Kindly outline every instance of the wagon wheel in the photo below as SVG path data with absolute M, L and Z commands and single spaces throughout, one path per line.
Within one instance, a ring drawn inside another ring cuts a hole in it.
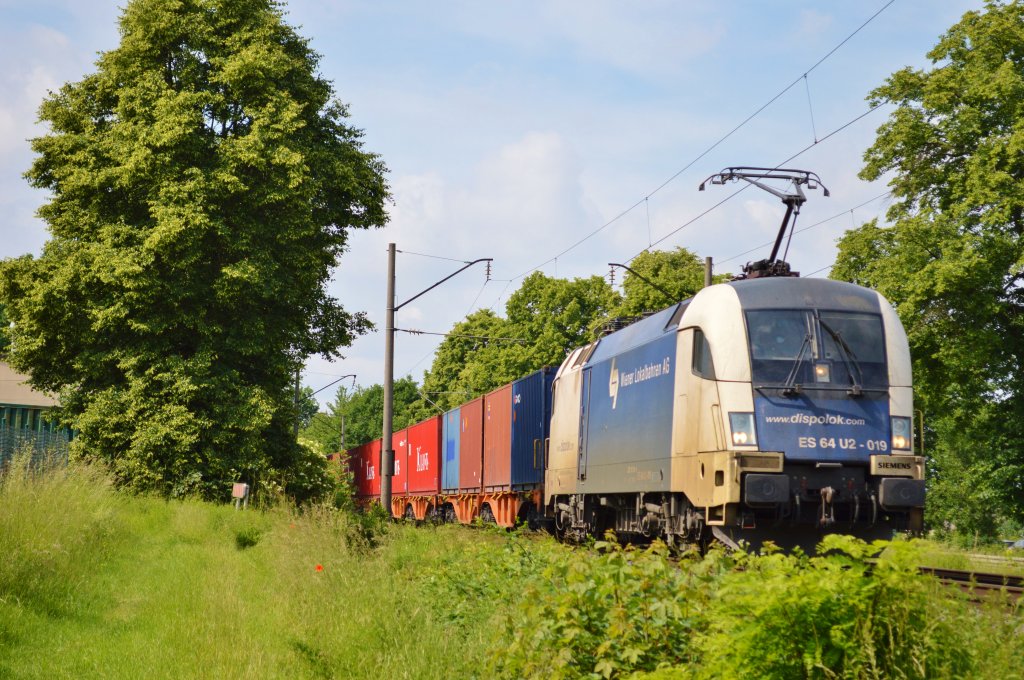
M 406 506 L 403 516 L 404 519 L 414 521 L 416 520 L 415 513 L 411 504 Z
M 481 521 L 486 524 L 496 524 L 496 520 L 494 515 L 491 509 L 489 504 L 485 504 L 481 509 L 480 514 Z

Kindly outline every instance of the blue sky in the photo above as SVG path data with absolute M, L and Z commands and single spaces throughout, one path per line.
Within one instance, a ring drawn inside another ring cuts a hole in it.
M 501 311 L 521 279 L 506 282 L 540 265 L 543 272 L 564 277 L 606 275 L 609 261 L 624 261 L 658 240 L 660 248 L 683 246 L 715 259 L 717 271 L 738 271 L 744 261 L 766 256 L 768 248 L 736 256 L 774 238 L 783 206 L 766 193 L 746 191 L 679 230 L 738 188 L 731 185 L 697 193 L 699 181 L 729 165 L 773 166 L 814 145 L 787 165 L 817 171 L 833 195 L 811 192 L 797 228 L 833 218 L 795 237 L 789 256 L 794 269 L 822 277 L 835 256 L 835 242 L 844 230 L 885 213 L 885 184 L 858 180 L 862 156 L 888 112 L 880 109 L 816 145 L 812 144 L 868 110 L 865 95 L 901 66 L 923 67 L 937 38 L 967 10 L 982 8 L 980 0 L 879 0 L 847 2 L 550 1 L 520 1 L 296 0 L 286 4 L 286 17 L 322 56 L 320 68 L 365 134 L 366 146 L 387 162 L 394 199 L 386 229 L 352 234 L 351 247 L 332 281 L 332 290 L 351 310 L 364 310 L 382 327 L 387 242 L 397 243 L 399 302 L 460 266 L 411 252 L 468 260 L 493 256 L 495 280 L 485 284 L 482 268 L 468 271 L 399 312 L 398 327 L 443 332 L 478 306 Z M 5 217 L 0 257 L 37 253 L 46 239 L 45 225 L 33 215 L 46 196 L 20 178 L 33 158 L 26 139 L 41 133 L 34 114 L 45 92 L 93 71 L 96 53 L 117 47 L 119 5 L 95 0 L 0 1 L 0 207 Z M 375 333 L 359 339 L 339 362 L 310 359 L 303 381 L 316 389 L 349 372 L 365 386 L 382 380 L 383 334 Z M 398 334 L 395 373 L 421 377 L 440 338 Z M 695 159 L 797 78 L 799 83 L 701 159 Z M 568 253 L 554 257 L 639 201 L 638 206 Z M 817 63 L 880 9 L 879 15 L 815 68 Z

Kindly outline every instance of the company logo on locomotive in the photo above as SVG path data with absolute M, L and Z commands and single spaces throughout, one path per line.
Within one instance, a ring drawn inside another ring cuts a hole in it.
M 668 355 L 659 362 L 646 362 L 626 371 L 620 371 L 617 366 L 617 358 L 612 358 L 609 380 L 609 395 L 612 400 L 612 410 L 616 408 L 620 391 L 643 382 L 670 375 L 671 371 L 671 359 Z

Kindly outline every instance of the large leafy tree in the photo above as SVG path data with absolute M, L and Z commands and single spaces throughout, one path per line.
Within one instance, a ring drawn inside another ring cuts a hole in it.
M 482 309 L 469 314 L 464 321 L 457 322 L 436 350 L 431 369 L 424 375 L 423 394 L 440 408 L 447 410 L 474 397 L 492 390 L 519 376 L 514 374 L 518 367 L 508 366 L 512 358 L 507 350 L 510 344 L 519 344 L 526 341 L 514 337 L 507 321 L 488 309 Z M 424 401 L 423 413 L 429 413 L 429 404 Z
M 384 386 L 373 384 L 369 387 L 357 387 L 351 390 L 344 387 L 339 388 L 335 399 L 328 408 L 328 413 L 317 413 L 303 434 L 320 442 L 326 452 L 341 451 L 341 438 L 342 416 L 344 416 L 345 448 L 349 449 L 380 437 L 384 414 Z M 394 381 L 394 428 L 401 429 L 421 420 L 420 409 L 421 405 L 420 388 L 412 378 L 408 376 Z
M 506 305 L 506 317 L 513 336 L 525 339 L 526 344 L 509 347 L 514 359 L 510 369 L 519 377 L 544 365 L 559 365 L 570 351 L 593 340 L 593 327 L 599 319 L 607 318 L 622 299 L 604 279 L 598 276 L 570 280 L 554 278 L 537 272 L 527 277 L 520 288 L 511 295 Z
M 896 306 L 911 341 L 919 406 L 923 406 L 932 439 L 930 519 L 952 523 L 970 532 L 993 533 L 999 514 L 1024 515 L 1024 328 L 1024 5 L 988 2 L 984 11 L 970 11 L 942 37 L 930 54 L 932 68 L 899 70 L 869 96 L 872 102 L 896 106 L 866 155 L 862 177 L 871 180 L 888 175 L 895 201 L 889 211 L 890 228 L 871 223 L 845 235 L 840 244 L 840 254 L 831 276 L 879 288 Z
M 3 305 L 0 305 L 0 358 L 5 358 L 7 354 L 10 345 L 9 330 L 9 322 Z
M 424 377 L 424 393 L 435 403 L 423 405 L 422 415 L 438 412 L 436 407 L 447 409 L 522 377 L 544 366 L 559 366 L 569 351 L 593 340 L 593 328 L 602 320 L 608 317 L 622 299 L 600 276 L 569 280 L 550 277 L 538 272 L 527 277 L 520 288 L 511 295 L 506 305 L 506 318 L 501 318 L 489 310 L 478 310 L 456 325 L 440 345 L 431 368 Z
M 644 279 L 626 270 L 623 280 L 623 301 L 614 311 L 616 316 L 633 316 L 662 309 L 676 302 L 694 296 L 704 286 L 704 263 L 698 255 L 681 246 L 671 251 L 645 251 L 633 259 L 628 266 Z M 713 282 L 718 283 L 729 280 L 731 274 L 714 275 Z
M 329 275 L 345 248 L 347 230 L 383 225 L 388 191 L 380 158 L 362 149 L 360 132 L 346 123 L 347 109 L 334 99 L 330 83 L 317 74 L 318 55 L 283 21 L 280 5 L 273 0 L 129 0 L 120 20 L 121 45 L 99 56 L 96 72 L 49 95 L 39 110 L 49 132 L 31 142 L 37 156 L 27 176 L 32 186 L 49 191 L 49 201 L 38 211 L 52 234 L 41 255 L 6 261 L 0 272 L 0 299 L 13 323 L 11 361 L 42 389 L 60 392 L 67 422 L 78 431 L 76 452 L 110 460 L 119 481 L 136 488 L 217 496 L 237 477 L 284 482 L 302 460 L 291 431 L 295 416 L 289 377 L 306 356 L 317 353 L 331 358 L 369 325 L 363 315 L 348 312 L 325 291 Z

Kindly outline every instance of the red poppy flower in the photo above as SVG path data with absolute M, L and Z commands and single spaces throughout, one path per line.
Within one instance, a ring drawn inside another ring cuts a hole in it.
M 323 567 L 321 564 L 317 564 L 314 569 L 318 572 L 322 572 L 323 571 Z

